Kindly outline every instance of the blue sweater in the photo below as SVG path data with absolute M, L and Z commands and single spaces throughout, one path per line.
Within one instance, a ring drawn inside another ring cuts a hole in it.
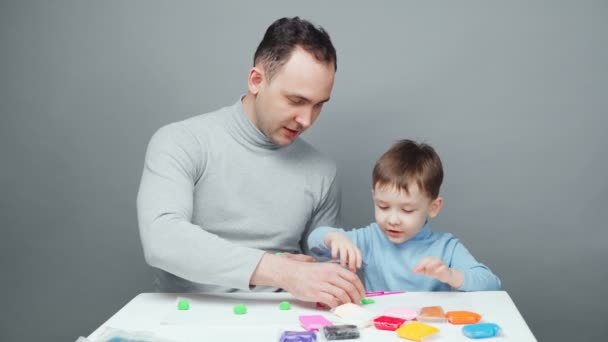
M 332 231 L 341 232 L 348 236 L 361 251 L 363 260 L 364 282 L 367 291 L 480 291 L 499 290 L 501 286 L 500 279 L 487 267 L 477 261 L 460 241 L 451 234 L 430 231 L 428 220 L 419 233 L 403 243 L 397 244 L 391 242 L 381 230 L 377 224 L 373 223 L 366 227 L 347 231 L 338 228 L 324 227 L 317 228 L 309 235 L 308 242 L 312 254 L 316 257 L 331 257 L 331 251 L 324 242 L 324 238 L 327 232 Z M 460 288 L 454 289 L 449 285 L 441 282 L 437 279 L 413 273 L 412 270 L 422 258 L 427 256 L 433 256 L 439 258 L 447 265 L 464 273 L 464 282 Z

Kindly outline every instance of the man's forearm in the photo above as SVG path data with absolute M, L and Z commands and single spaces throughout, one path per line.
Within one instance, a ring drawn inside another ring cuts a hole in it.
M 267 253 L 265 253 L 260 260 L 250 279 L 250 285 L 255 286 L 269 286 L 283 288 L 284 281 L 289 272 L 290 267 L 289 265 L 295 263 L 287 258 L 286 258 Z

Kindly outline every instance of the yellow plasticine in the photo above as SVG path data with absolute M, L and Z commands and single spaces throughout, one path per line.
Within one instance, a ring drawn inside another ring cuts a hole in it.
M 438 328 L 419 322 L 411 322 L 407 323 L 396 330 L 396 333 L 402 338 L 414 341 L 420 341 L 424 338 L 440 331 Z

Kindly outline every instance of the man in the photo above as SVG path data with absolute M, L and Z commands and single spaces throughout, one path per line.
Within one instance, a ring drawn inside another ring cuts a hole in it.
M 327 33 L 309 22 L 296 17 L 278 19 L 268 29 L 254 56 L 254 65 L 248 75 L 248 93 L 231 106 L 165 126 L 155 133 L 149 144 L 137 201 L 140 233 L 146 261 L 156 269 L 157 290 L 171 292 L 211 292 L 241 290 L 267 291 L 283 288 L 301 300 L 322 302 L 332 307 L 348 302 L 358 302 L 364 295 L 363 285 L 354 273 L 335 264 L 310 262 L 312 258 L 299 254 L 310 230 L 323 225 L 329 226 L 338 224 L 340 205 L 335 165 L 298 136 L 317 120 L 324 103 L 329 100 L 337 67 L 335 50 Z M 282 255 L 274 255 L 276 251 L 286 252 Z

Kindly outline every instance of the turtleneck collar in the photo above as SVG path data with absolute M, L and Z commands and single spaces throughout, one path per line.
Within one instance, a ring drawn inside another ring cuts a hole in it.
M 428 238 L 431 236 L 432 232 L 430 228 L 430 224 L 428 218 L 420 231 L 415 235 L 407 241 L 418 240 L 423 240 Z
M 250 147 L 274 150 L 283 147 L 273 142 L 262 133 L 251 121 L 247 115 L 242 102 L 243 96 L 241 96 L 237 102 L 232 107 L 231 114 L 234 120 L 230 120 L 230 133 L 234 136 L 237 141 L 247 147 Z

